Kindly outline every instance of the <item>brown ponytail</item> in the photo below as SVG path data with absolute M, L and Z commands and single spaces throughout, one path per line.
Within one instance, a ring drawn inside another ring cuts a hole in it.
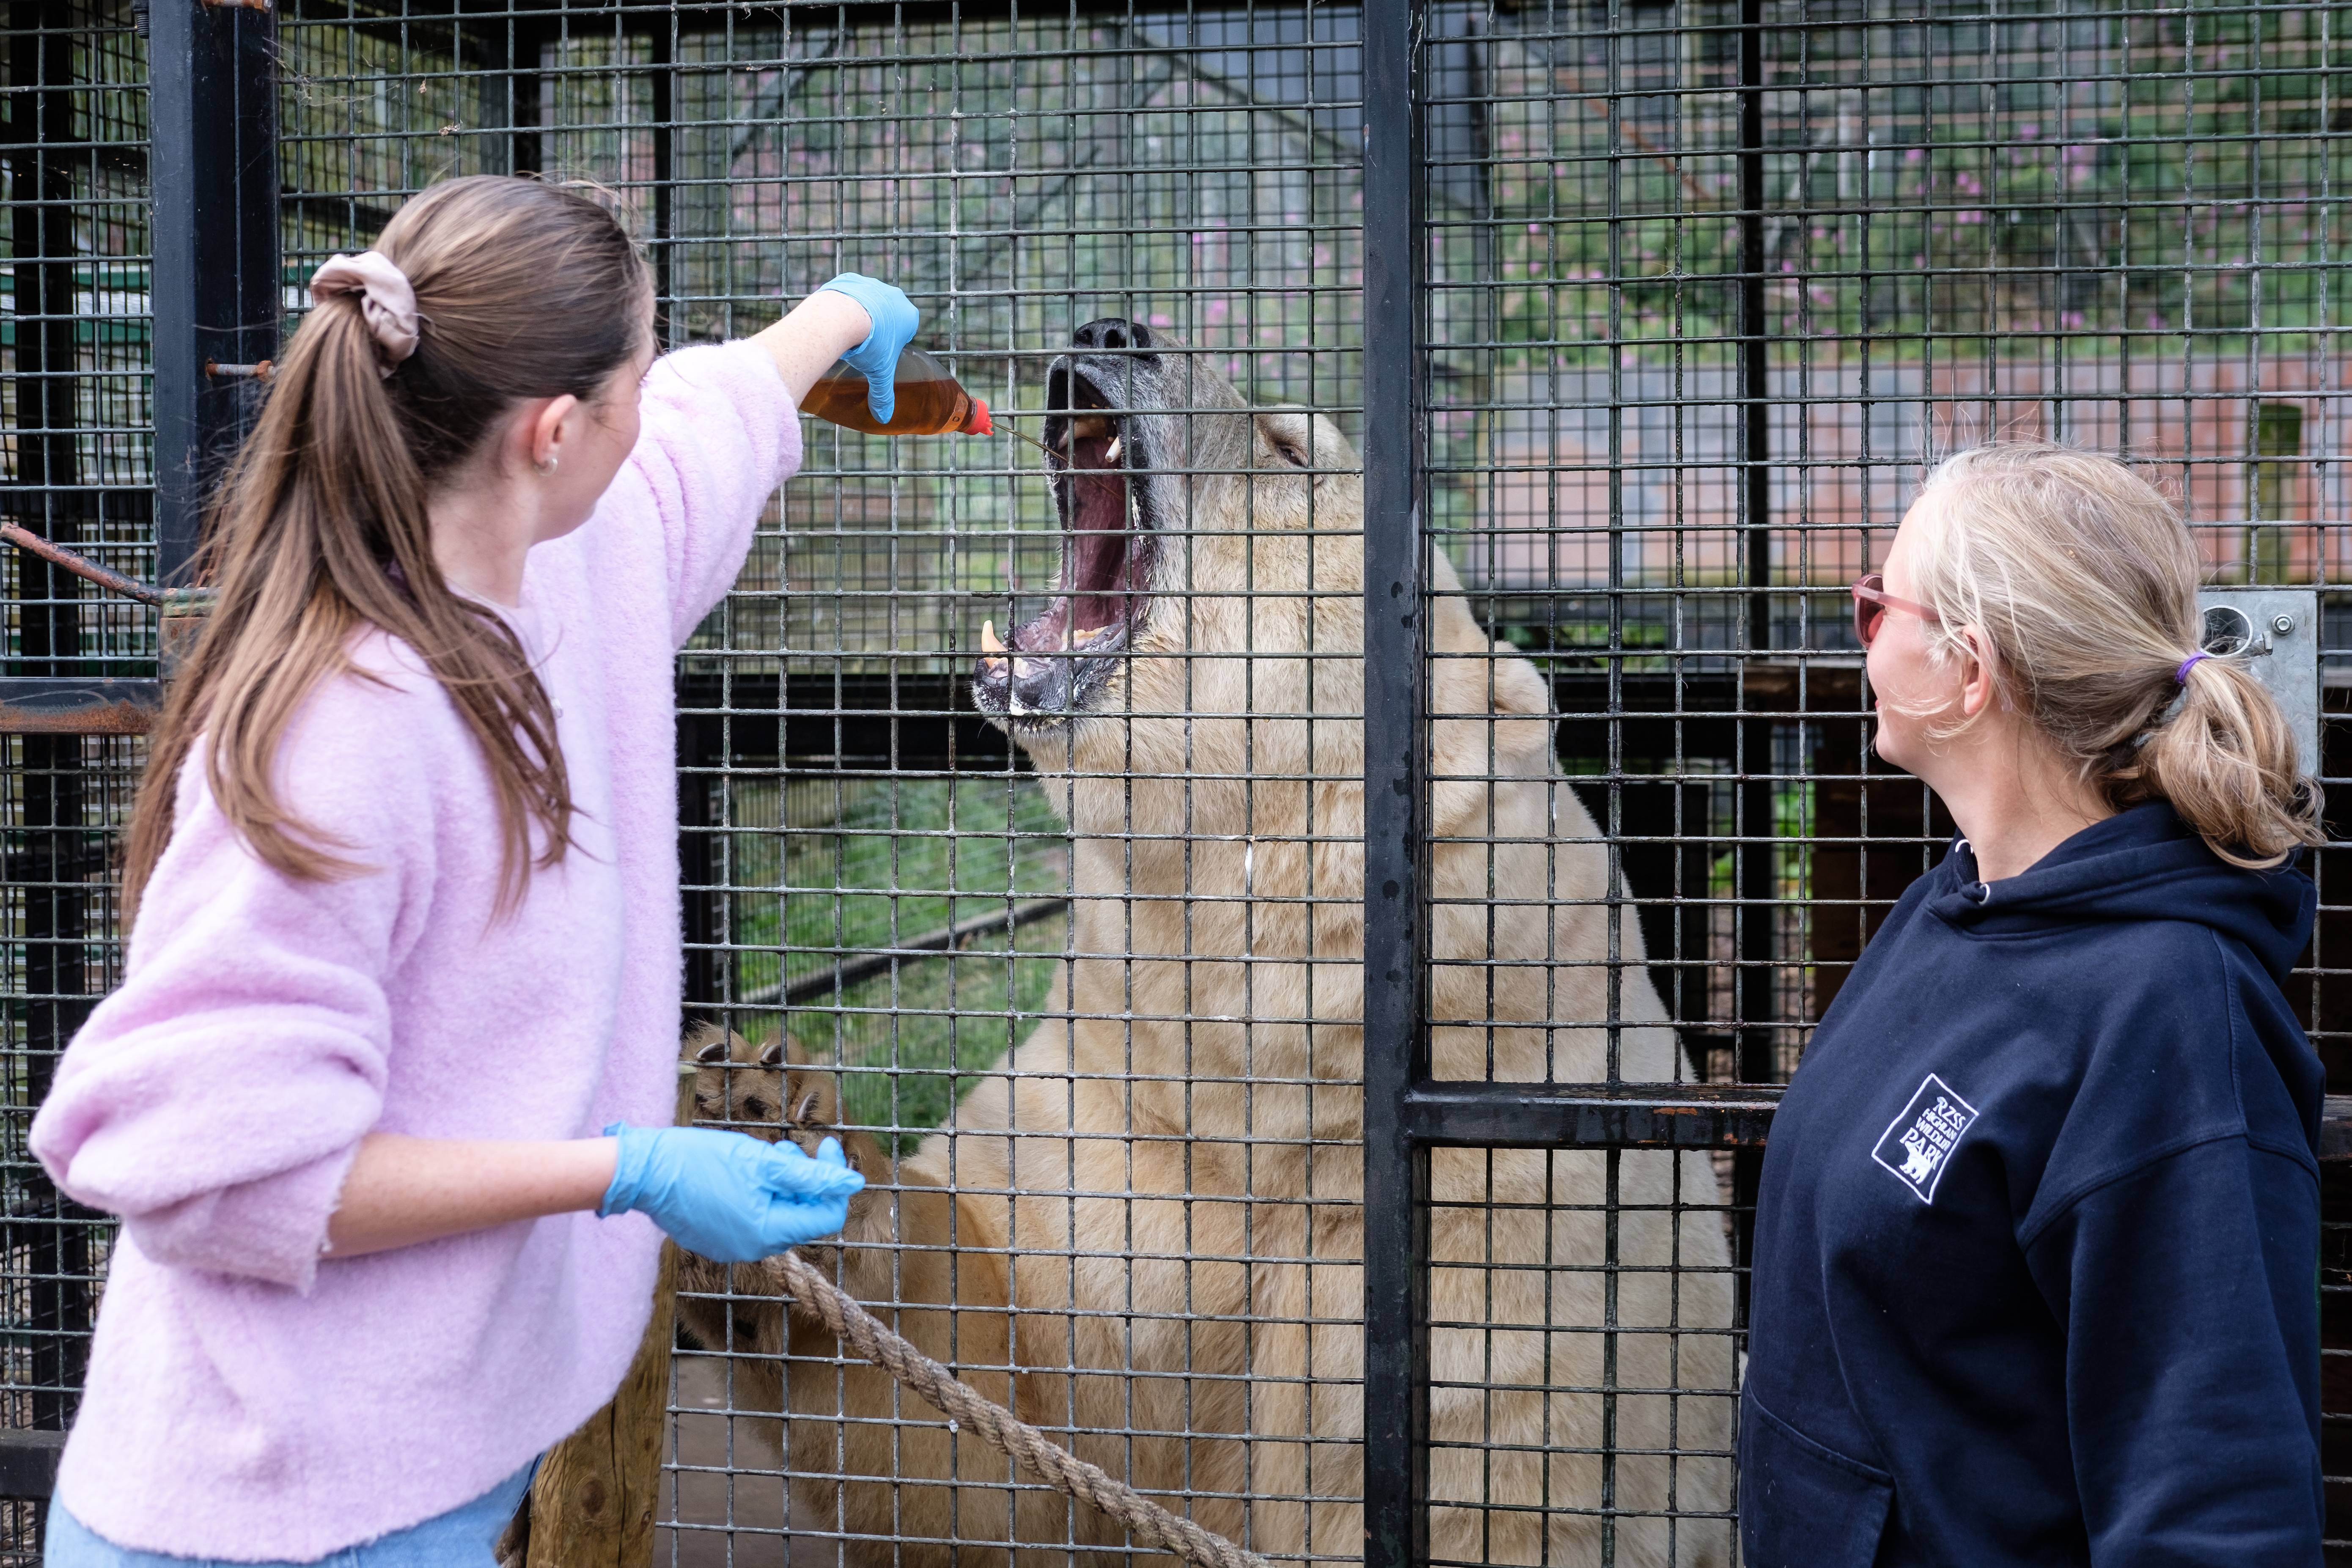
M 1954 628 L 1975 624 L 1991 638 L 2002 699 L 2033 718 L 2042 732 L 2118 808 L 2161 797 L 2222 858 L 2251 868 L 2278 865 L 2298 847 L 2323 844 L 2317 787 L 2298 773 L 2296 738 L 2275 700 L 2238 658 L 2207 657 L 2181 668 L 2203 636 L 2197 595 L 2202 563 L 2178 510 L 2152 486 L 2115 459 L 2041 442 L 2001 441 L 1962 451 L 1937 467 L 1921 491 L 1942 503 L 1922 510 L 1916 582 L 1922 599 L 1943 617 L 1930 646 L 1947 658 L 1961 652 Z
M 206 779 L 224 813 L 261 858 L 289 877 L 318 880 L 359 872 L 327 831 L 290 818 L 277 794 L 273 760 L 289 723 L 319 680 L 344 670 L 353 632 L 373 625 L 406 642 L 442 684 L 482 748 L 497 799 L 503 843 L 501 907 L 519 900 L 532 868 L 555 863 L 570 843 L 571 793 L 550 699 L 506 623 L 447 586 L 432 553 L 427 497 L 454 475 L 519 399 L 571 395 L 591 402 L 646 342 L 648 279 L 641 258 L 610 213 L 581 195 L 530 180 L 485 175 L 448 182 L 408 202 L 374 245 L 407 275 L 416 293 L 422 341 L 388 378 L 355 295 L 327 299 L 304 321 L 280 361 L 268 400 L 210 514 L 200 570 L 219 595 L 207 626 L 173 682 L 127 835 L 123 886 L 128 920 L 173 832 L 175 785 L 196 736 L 207 737 Z

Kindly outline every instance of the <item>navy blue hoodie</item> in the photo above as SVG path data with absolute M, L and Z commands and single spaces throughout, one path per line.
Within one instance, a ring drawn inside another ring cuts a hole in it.
M 1964 840 L 1906 893 L 1822 1019 L 1772 1127 L 1760 1187 L 1740 1443 L 1740 1515 L 1746 1568 L 2018 1568 L 2039 1564 L 2313 1568 L 2321 1563 L 2317 1302 L 2319 1064 L 2280 991 L 2312 928 L 2316 893 L 2304 874 L 2230 867 L 2158 802 L 2091 826 L 2016 878 L 1984 885 Z

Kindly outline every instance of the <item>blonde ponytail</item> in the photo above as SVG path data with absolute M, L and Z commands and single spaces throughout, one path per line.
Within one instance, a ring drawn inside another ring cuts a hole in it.
M 2300 775 L 2297 741 L 2276 700 L 2238 658 L 2208 658 L 2187 668 L 2179 704 L 2148 734 L 2131 765 L 2114 773 L 2116 783 L 2167 801 L 2224 858 L 2249 867 L 2276 865 L 2299 846 L 2322 844 L 2318 790 Z
M 2317 786 L 2299 773 L 2296 737 L 2276 700 L 2238 657 L 2200 656 L 2201 561 L 2178 510 L 2154 488 L 2115 459 L 2045 443 L 2003 440 L 1960 452 L 1937 467 L 1921 489 L 1939 504 L 1921 509 L 1914 578 L 1921 598 L 1943 618 L 1932 645 L 1942 658 L 1960 655 L 1956 627 L 1974 624 L 1990 638 L 2000 692 L 2118 808 L 2162 798 L 2223 858 L 2246 867 L 2277 866 L 2298 847 L 2323 844 Z

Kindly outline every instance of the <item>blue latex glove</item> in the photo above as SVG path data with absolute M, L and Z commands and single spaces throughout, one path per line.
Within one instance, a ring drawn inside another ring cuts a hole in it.
M 887 424 L 895 410 L 895 371 L 899 359 L 919 327 L 919 312 L 904 293 L 891 285 L 855 273 L 844 273 L 823 285 L 818 291 L 838 291 L 857 302 L 867 313 L 871 325 L 868 336 L 843 359 L 864 376 L 869 387 L 869 408 L 877 421 Z
M 716 1262 L 751 1262 L 838 1231 L 847 1221 L 847 1198 L 864 1186 L 862 1174 L 848 1169 L 837 1141 L 827 1137 L 814 1159 L 788 1141 L 772 1144 L 740 1132 L 706 1128 L 639 1128 L 618 1122 L 604 1131 L 619 1142 L 615 1173 L 598 1213 L 606 1216 L 628 1210 L 646 1214 L 685 1247 Z

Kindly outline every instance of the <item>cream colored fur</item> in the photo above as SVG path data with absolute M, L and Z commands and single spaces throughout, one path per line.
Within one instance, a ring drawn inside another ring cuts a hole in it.
M 1155 467 L 1140 483 L 1161 531 L 1149 620 L 1082 718 L 1015 729 L 1072 831 L 1072 954 L 1043 1024 L 855 1214 L 840 1256 L 844 1283 L 938 1357 L 1091 1460 L 1261 1553 L 1360 1556 L 1361 1067 L 1362 492 L 1354 455 L 1329 420 L 1299 413 L 1245 414 L 1232 390 L 1190 357 L 1169 353 L 1119 401 L 1193 412 L 1131 416 L 1124 428 Z M 1432 1552 L 1440 1561 L 1597 1564 L 1605 1532 L 1628 1568 L 1728 1561 L 1731 1277 L 1711 1168 L 1704 1154 L 1436 1151 L 1431 1159 Z M 1529 662 L 1486 638 L 1442 555 L 1431 561 L 1433 1066 L 1439 1079 L 1601 1081 L 1687 1077 L 1594 823 L 1556 767 L 1546 685 Z M 1009 1500 L 1025 1568 L 1120 1540 L 1101 1518 L 1047 1491 L 1007 1489 L 1007 1462 L 918 1407 L 873 1368 L 796 1363 L 790 1371 L 794 1531 L 836 1533 L 857 1565 L 1002 1563 L 1003 1551 L 943 1544 L 1005 1540 Z M 796 1324 L 793 1353 L 835 1358 L 836 1347 Z

